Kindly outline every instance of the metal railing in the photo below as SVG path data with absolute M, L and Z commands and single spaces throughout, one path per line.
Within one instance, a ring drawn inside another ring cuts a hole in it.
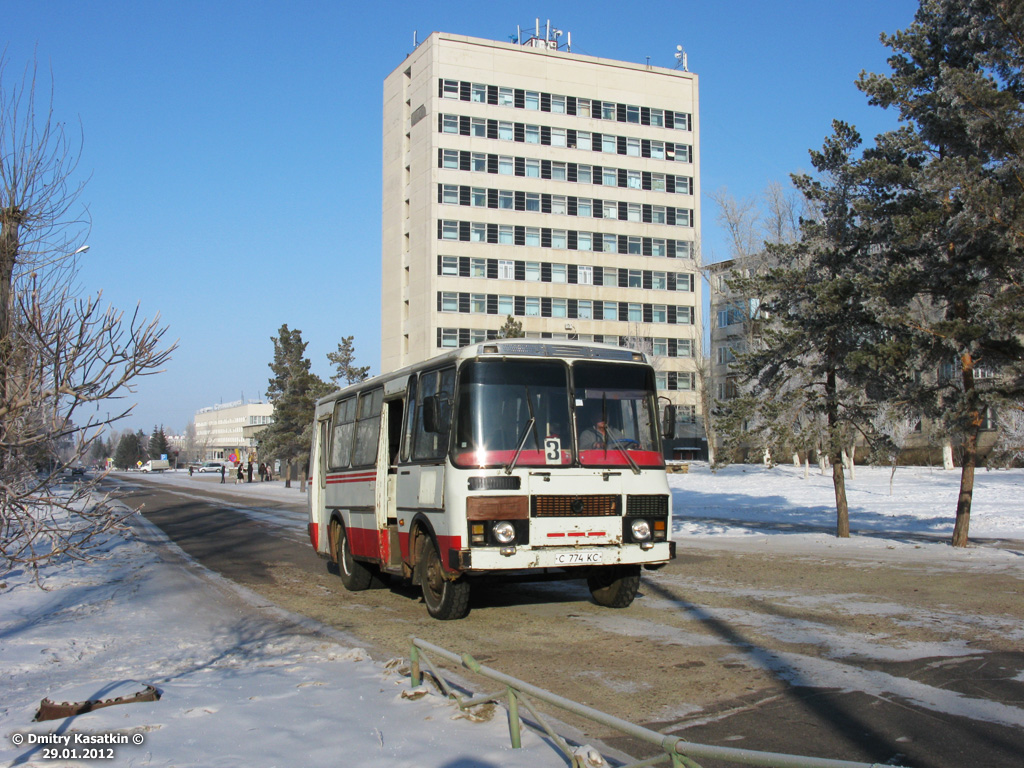
M 480 664 L 468 654 L 459 655 L 413 636 L 410 649 L 411 686 L 416 689 L 423 681 L 422 665 L 426 665 L 444 695 L 455 702 L 461 710 L 507 698 L 510 740 L 512 748 L 521 748 L 519 706 L 523 705 L 574 767 L 583 768 L 583 757 L 575 752 L 554 730 L 536 710 L 527 696 L 572 713 L 659 748 L 664 752 L 654 757 L 625 765 L 620 768 L 641 768 L 669 761 L 674 768 L 702 768 L 694 759 L 714 759 L 736 764 L 769 768 L 884 768 L 881 764 L 873 764 L 697 744 L 675 736 L 666 735 L 618 718 L 537 687 Z M 502 685 L 504 689 L 495 693 L 466 697 L 452 689 L 425 652 L 438 656 Z M 885 768 L 900 768 L 886 763 Z

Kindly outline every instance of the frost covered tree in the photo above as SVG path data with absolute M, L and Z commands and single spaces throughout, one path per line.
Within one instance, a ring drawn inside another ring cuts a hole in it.
M 82 463 L 112 424 L 128 415 L 134 406 L 121 404 L 141 377 L 159 372 L 174 348 L 163 345 L 164 328 L 135 314 L 128 316 L 102 305 L 100 295 L 83 297 L 78 290 L 78 265 L 88 227 L 80 200 L 85 183 L 76 181 L 79 142 L 72 141 L 54 115 L 52 100 L 38 99 L 36 67 L 30 65 L 20 77 L 10 75 L 7 60 L 0 55 L 0 565 L 36 567 L 58 559 L 89 559 L 100 533 L 121 527 L 128 513 L 98 492 L 96 477 L 69 486 L 60 482 L 66 469 Z
M 878 138 L 863 160 L 864 179 L 872 190 L 862 213 L 873 220 L 877 241 L 884 244 L 872 261 L 877 314 L 906 351 L 906 363 L 922 374 L 907 394 L 916 408 L 931 418 L 943 420 L 960 445 L 962 468 L 952 545 L 967 546 L 979 434 L 987 411 L 1007 402 L 1019 402 L 1024 391 L 1024 100 L 1024 5 L 1017 0 L 923 0 L 910 27 L 881 39 L 892 51 L 889 74 L 862 74 L 857 85 L 874 104 L 896 111 L 901 127 Z

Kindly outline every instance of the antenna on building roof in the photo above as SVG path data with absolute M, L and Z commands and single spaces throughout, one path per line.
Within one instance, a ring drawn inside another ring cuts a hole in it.
M 678 62 L 675 68 L 677 69 L 681 67 L 683 71 L 688 71 L 687 55 L 682 45 L 677 45 L 675 56 Z

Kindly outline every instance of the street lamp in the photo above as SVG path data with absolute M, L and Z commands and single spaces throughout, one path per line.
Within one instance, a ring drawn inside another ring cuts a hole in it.
M 90 246 L 86 244 L 81 246 L 77 249 L 70 255 L 73 257 L 82 254 L 86 252 L 90 249 Z

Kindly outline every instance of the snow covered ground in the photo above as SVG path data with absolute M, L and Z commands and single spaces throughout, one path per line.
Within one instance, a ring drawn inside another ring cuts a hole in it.
M 263 766 L 340 765 L 475 768 L 564 766 L 561 755 L 535 733 L 525 733 L 522 750 L 511 750 L 503 712 L 484 722 L 470 721 L 434 692 L 411 700 L 401 664 L 372 661 L 356 640 L 288 614 L 192 563 L 143 520 L 137 537 L 109 539 L 101 562 L 47 567 L 40 576 L 47 591 L 37 589 L 26 571 L 8 572 L 0 589 L 0 765 L 76 765 L 83 761 L 51 759 L 49 749 L 113 749 L 113 759 L 98 764 L 134 766 Z M 890 496 L 888 469 L 862 468 L 847 483 L 854 538 L 841 542 L 830 536 L 835 516 L 831 477 L 791 467 L 734 466 L 713 474 L 706 466 L 694 465 L 689 474 L 671 475 L 675 512 L 674 535 L 691 546 L 766 547 L 795 551 L 841 548 L 870 557 L 927 559 L 965 567 L 1019 568 L 1024 547 L 1024 470 L 978 472 L 970 534 L 976 543 L 964 551 L 949 547 L 960 472 L 900 467 Z M 76 701 L 130 694 L 147 682 L 162 692 L 159 702 L 117 705 L 61 720 L 32 723 L 41 699 Z M 216 487 L 239 497 L 239 504 L 258 508 L 260 497 L 302 501 L 299 490 L 256 483 Z M 158 478 L 171 485 L 213 488 L 211 480 L 170 473 Z M 83 736 L 103 736 L 110 744 L 75 743 Z

